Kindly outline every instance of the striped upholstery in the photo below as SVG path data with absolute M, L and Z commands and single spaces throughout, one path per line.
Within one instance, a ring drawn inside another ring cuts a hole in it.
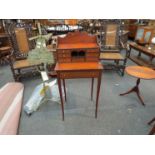
M 17 134 L 18 126 L 20 115 L 22 102 L 23 96 L 23 92 L 24 88 L 23 84 L 14 82 L 7 84 L 0 89 L 0 134 Z

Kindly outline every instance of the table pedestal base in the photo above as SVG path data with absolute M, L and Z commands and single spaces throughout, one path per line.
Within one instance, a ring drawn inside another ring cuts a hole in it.
M 141 102 L 142 105 L 145 106 L 144 102 L 141 96 L 140 95 L 139 87 L 138 87 L 140 83 L 140 78 L 138 78 L 136 84 L 137 85 L 133 87 L 133 88 L 126 92 L 119 95 L 121 96 L 134 92 L 136 93 L 138 97 Z
M 155 124 L 151 130 L 150 129 L 149 135 L 151 135 L 155 134 Z M 151 125 L 155 120 L 155 118 L 153 118 L 149 123 L 148 121 L 148 125 Z

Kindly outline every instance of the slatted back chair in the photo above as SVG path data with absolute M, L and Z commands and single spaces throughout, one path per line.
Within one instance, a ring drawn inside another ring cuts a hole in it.
M 100 56 L 100 60 L 104 60 L 108 61 L 108 63 L 105 63 L 104 66 L 105 69 L 114 69 L 118 71 L 122 76 L 124 75 L 124 71 L 126 64 L 127 58 L 126 53 L 124 57 L 121 53 L 121 51 L 124 47 L 126 51 L 127 51 L 125 46 L 121 40 L 120 37 L 122 35 L 121 32 L 122 32 L 120 28 L 120 24 L 117 22 L 102 22 L 101 25 L 102 23 L 100 34 L 100 49 L 101 51 Z M 110 61 L 114 61 L 114 63 L 109 63 L 109 60 Z M 119 63 L 122 62 L 121 64 Z

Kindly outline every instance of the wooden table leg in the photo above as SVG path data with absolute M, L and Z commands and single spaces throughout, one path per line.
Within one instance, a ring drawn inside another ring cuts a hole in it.
M 96 102 L 96 107 L 95 114 L 95 118 L 97 118 L 98 107 L 98 103 L 100 90 L 101 80 L 102 72 L 100 72 L 100 74 L 98 78 L 97 89 Z
M 150 56 L 150 59 L 149 64 L 152 65 L 152 62 L 154 57 L 152 56 Z
M 60 75 L 57 75 L 58 83 L 59 92 L 60 96 L 61 103 L 62 115 L 62 119 L 64 122 L 64 108 L 63 97 L 62 93 L 61 80 L 59 76 Z
M 137 92 L 136 93 L 138 97 L 141 102 L 142 105 L 145 106 L 144 102 L 140 94 L 139 87 L 140 82 L 140 78 L 138 78 L 136 84 L 137 85 L 133 87 L 133 88 L 126 92 L 119 95 L 122 96 L 133 92 Z
M 140 50 L 137 57 L 141 57 L 141 53 Z
M 155 124 L 151 130 L 150 129 L 149 135 L 151 135 L 155 134 Z M 152 120 L 148 122 L 148 125 L 151 125 L 155 120 L 155 118 L 152 119 Z
M 155 124 L 149 133 L 149 135 L 151 135 L 155 134 Z
M 65 80 L 64 78 L 63 80 L 63 85 L 65 97 L 65 101 L 67 101 L 66 93 Z
M 155 120 L 155 118 L 153 118 L 149 123 L 148 121 L 148 125 L 151 125 Z
M 91 102 L 93 99 L 93 94 L 94 82 L 94 78 L 92 78 L 91 89 Z

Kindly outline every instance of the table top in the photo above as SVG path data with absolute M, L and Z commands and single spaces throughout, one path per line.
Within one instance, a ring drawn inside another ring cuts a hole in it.
M 132 47 L 137 49 L 138 50 L 139 50 L 144 53 L 148 54 L 152 56 L 155 56 L 155 50 L 151 49 L 148 49 L 148 47 L 143 46 L 136 44 L 138 43 L 133 42 L 129 42 L 129 45 Z
M 130 75 L 134 77 L 147 80 L 154 79 L 155 79 L 155 71 L 147 67 L 139 66 L 129 66 L 127 67 L 126 67 L 125 71 Z
M 75 71 L 90 70 L 102 70 L 103 68 L 102 64 L 99 62 L 79 62 L 75 63 L 57 63 L 55 69 L 55 71 Z

